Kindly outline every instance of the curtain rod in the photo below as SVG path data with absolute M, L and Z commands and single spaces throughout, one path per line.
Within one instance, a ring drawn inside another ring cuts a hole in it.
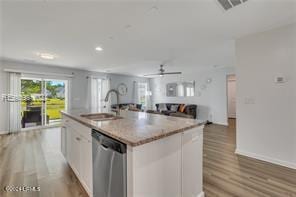
M 110 79 L 110 77 L 106 76 L 98 76 L 92 75 L 88 75 L 87 77 L 86 75 L 86 79 L 90 78 L 99 79 Z
M 60 76 L 72 78 L 74 77 L 74 73 L 70 74 L 53 73 L 44 72 L 40 72 L 30 71 L 25 70 L 9 69 L 4 69 L 5 72 L 21 73 L 30 74 L 46 75 L 49 76 Z

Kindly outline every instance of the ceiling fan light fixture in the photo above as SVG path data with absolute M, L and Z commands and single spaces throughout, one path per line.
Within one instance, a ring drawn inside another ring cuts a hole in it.
M 163 65 L 160 65 L 160 68 L 158 73 L 143 75 L 146 76 L 158 76 L 163 77 L 165 75 L 171 75 L 182 74 L 182 72 L 165 72 L 164 67 L 163 69 Z

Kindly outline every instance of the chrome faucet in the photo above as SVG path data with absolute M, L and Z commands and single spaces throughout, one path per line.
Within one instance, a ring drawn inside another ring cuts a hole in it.
M 105 102 L 108 102 L 110 93 L 113 92 L 116 94 L 117 100 L 116 111 L 116 115 L 119 116 L 120 115 L 119 104 L 119 92 L 118 91 L 114 89 L 110 89 L 107 93 L 106 97 L 105 98 Z

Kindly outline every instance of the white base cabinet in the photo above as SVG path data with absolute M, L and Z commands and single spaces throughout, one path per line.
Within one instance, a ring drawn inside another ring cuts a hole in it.
M 203 125 L 181 133 L 175 134 L 149 143 L 134 147 L 127 146 L 127 197 L 202 197 L 204 194 L 202 190 L 202 172 L 203 130 Z M 62 152 L 71 167 L 90 196 L 92 196 L 93 191 L 92 152 L 92 144 L 91 129 L 63 115 L 63 125 L 61 135 L 62 142 L 61 146 Z
M 93 188 L 92 181 L 92 144 L 91 129 L 67 117 L 63 116 L 63 124 L 61 132 L 61 150 L 65 158 L 69 164 L 83 186 L 89 195 L 92 196 L 92 186 Z
M 203 126 L 202 126 L 158 140 L 140 146 L 132 147 L 128 147 L 127 156 L 127 185 L 128 197 L 198 197 L 203 196 L 202 185 L 202 170 L 203 132 Z

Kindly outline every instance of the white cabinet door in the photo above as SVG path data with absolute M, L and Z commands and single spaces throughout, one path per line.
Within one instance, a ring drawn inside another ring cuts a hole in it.
M 72 156 L 73 158 L 72 153 L 73 155 L 72 148 L 72 144 L 73 144 L 72 140 L 72 136 L 71 127 L 66 127 L 66 158 L 69 164 L 72 165 Z
M 202 190 L 202 158 L 203 142 L 203 138 L 202 129 L 203 128 L 199 127 L 190 130 L 183 133 L 182 138 L 182 197 L 189 197 L 198 196 L 201 194 Z
M 66 135 L 67 135 L 66 129 L 67 130 L 65 126 L 62 126 L 61 129 L 61 151 L 67 161 L 67 139 Z
M 85 139 L 86 138 L 81 138 L 80 150 L 81 152 L 80 157 L 81 155 L 80 162 L 81 161 L 80 165 L 81 173 L 82 178 L 86 186 L 89 191 L 88 192 L 92 193 L 92 154 L 92 145 L 91 140 Z
M 71 148 L 72 148 L 71 153 L 71 158 L 72 164 L 71 166 L 72 168 L 78 176 L 80 173 L 80 144 L 81 138 L 77 132 L 72 128 L 71 131 L 71 143 L 72 141 Z

